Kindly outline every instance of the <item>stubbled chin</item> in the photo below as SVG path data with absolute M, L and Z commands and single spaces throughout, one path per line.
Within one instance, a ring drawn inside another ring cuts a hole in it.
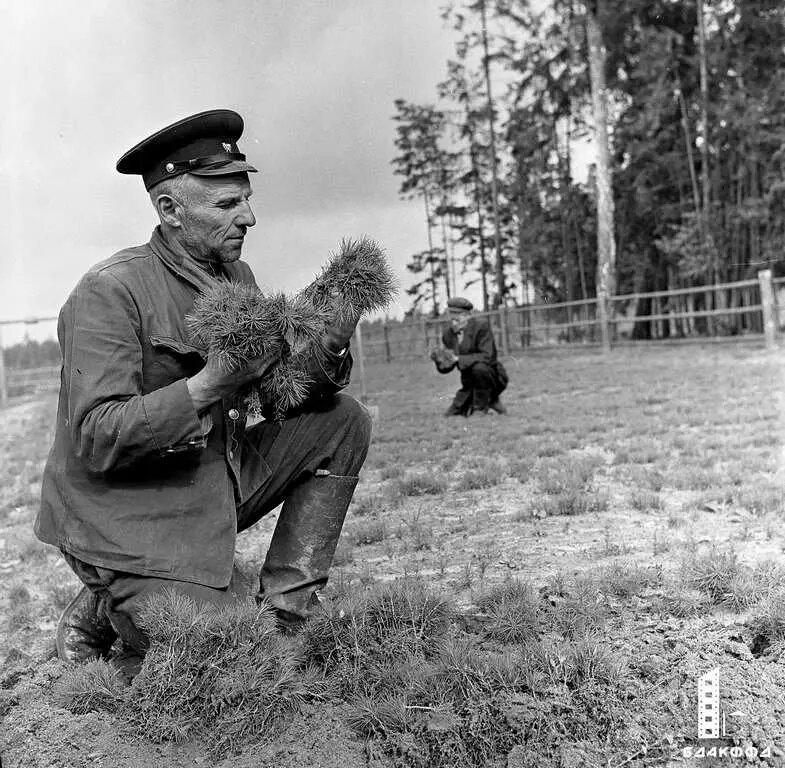
M 240 243 L 236 249 L 227 250 L 221 253 L 220 258 L 221 263 L 230 263 L 239 260 L 241 256 L 242 245 Z

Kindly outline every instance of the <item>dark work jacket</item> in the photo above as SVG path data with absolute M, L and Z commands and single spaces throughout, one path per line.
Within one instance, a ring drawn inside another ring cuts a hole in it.
M 449 325 L 443 333 L 442 339 L 444 346 L 452 350 L 458 357 L 458 369 L 464 370 L 479 362 L 495 367 L 497 360 L 497 350 L 488 319 L 479 317 L 470 317 L 464 329 L 462 338 L 459 344 L 457 333 Z
M 191 400 L 185 380 L 203 368 L 206 352 L 190 342 L 183 320 L 198 293 L 215 282 L 180 247 L 166 242 L 157 228 L 149 243 L 122 251 L 91 269 L 80 281 L 59 313 L 58 336 L 63 359 L 55 438 L 44 472 L 41 507 L 35 523 L 36 536 L 87 563 L 114 570 L 194 582 L 212 587 L 225 587 L 230 581 L 234 556 L 237 505 L 248 499 L 271 475 L 270 469 L 245 435 L 246 414 L 242 402 L 230 398 L 218 402 L 200 419 Z M 333 393 L 348 383 L 352 356 L 331 359 L 324 368 L 314 361 L 313 371 L 320 394 Z M 224 266 L 229 279 L 255 284 L 249 265 L 239 261 Z

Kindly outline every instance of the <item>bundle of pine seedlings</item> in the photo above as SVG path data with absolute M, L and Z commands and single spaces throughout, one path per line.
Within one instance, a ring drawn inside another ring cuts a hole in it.
M 252 360 L 269 356 L 279 358 L 279 362 L 263 379 L 246 388 L 250 411 L 257 415 L 266 410 L 275 410 L 280 401 L 290 407 L 294 401 L 300 402 L 307 391 L 308 381 L 295 371 L 284 370 L 283 360 L 311 347 L 321 339 L 328 317 L 326 312 L 305 301 L 291 300 L 282 293 L 266 295 L 255 285 L 237 282 L 221 281 L 198 296 L 191 311 L 186 317 L 186 325 L 193 341 L 204 347 L 220 368 L 228 373 L 242 369 Z
M 192 339 L 207 349 L 209 354 L 228 372 L 240 369 L 252 359 L 270 355 L 279 355 L 279 360 L 262 379 L 250 386 L 245 394 L 250 414 L 282 419 L 289 410 L 302 404 L 308 396 L 313 379 L 314 362 L 326 363 L 322 340 L 329 324 L 357 323 L 362 315 L 387 306 L 395 293 L 395 280 L 380 247 L 367 237 L 359 240 L 344 240 L 314 281 L 291 299 L 280 293 L 265 295 L 255 286 L 241 283 L 221 282 L 199 296 L 186 320 Z
M 337 253 L 333 254 L 316 279 L 300 293 L 301 297 L 318 308 L 328 311 L 334 321 L 340 324 L 347 321 L 358 322 L 361 316 L 388 306 L 396 292 L 396 281 L 382 250 L 373 240 L 365 237 L 358 240 L 345 239 L 341 242 Z

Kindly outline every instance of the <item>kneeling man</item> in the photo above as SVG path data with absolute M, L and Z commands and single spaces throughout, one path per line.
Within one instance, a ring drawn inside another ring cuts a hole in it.
M 276 359 L 258 359 L 229 375 L 189 338 L 184 319 L 198 294 L 223 279 L 255 284 L 250 267 L 239 259 L 247 230 L 255 224 L 248 173 L 255 171 L 236 146 L 244 125 L 241 116 L 229 110 L 212 110 L 180 120 L 139 143 L 117 162 L 119 172 L 141 175 L 160 221 L 148 243 L 123 250 L 92 268 L 81 279 L 59 314 L 58 335 L 63 361 L 55 438 L 44 473 L 41 508 L 34 527 L 40 540 L 58 547 L 85 587 L 64 611 L 56 633 L 59 656 L 74 661 L 107 655 L 118 636 L 137 669 L 149 642 L 138 622 L 140 607 L 148 595 L 168 587 L 205 603 L 222 604 L 233 600 L 238 583 L 234 568 L 235 536 L 284 503 L 260 574 L 259 593 L 270 601 L 284 625 L 305 621 L 318 606 L 317 590 L 325 585 L 335 549 L 370 441 L 370 419 L 364 407 L 339 391 L 348 384 L 352 361 L 348 346 L 354 325 L 329 324 L 322 340 L 323 354 L 312 362 L 309 404 L 279 423 L 262 422 L 249 427 L 241 389 L 269 369 Z
M 497 356 L 496 346 L 488 319 L 472 316 L 473 304 L 463 297 L 452 297 L 447 302 L 450 324 L 445 330 L 442 337 L 444 349 L 434 353 L 433 357 L 440 373 L 447 373 L 457 366 L 461 376 L 461 386 L 444 416 L 497 413 L 506 414 L 506 409 L 499 399 L 508 382 L 508 376 Z

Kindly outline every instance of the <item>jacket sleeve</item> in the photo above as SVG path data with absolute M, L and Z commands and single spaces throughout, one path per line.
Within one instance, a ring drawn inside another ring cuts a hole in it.
M 458 366 L 461 371 L 470 367 L 476 363 L 481 363 L 490 364 L 494 358 L 494 342 L 491 330 L 487 323 L 483 323 L 477 327 L 476 333 L 472 347 L 473 351 L 463 354 L 458 354 Z
M 75 453 L 90 471 L 101 473 L 130 468 L 139 462 L 189 451 L 200 451 L 205 444 L 200 421 L 192 402 L 184 378 L 151 392 L 143 392 L 143 356 L 138 308 L 129 290 L 106 269 L 86 275 L 77 287 L 70 308 L 71 316 L 66 318 L 63 351 L 64 375 L 69 386 L 68 409 L 69 427 Z

